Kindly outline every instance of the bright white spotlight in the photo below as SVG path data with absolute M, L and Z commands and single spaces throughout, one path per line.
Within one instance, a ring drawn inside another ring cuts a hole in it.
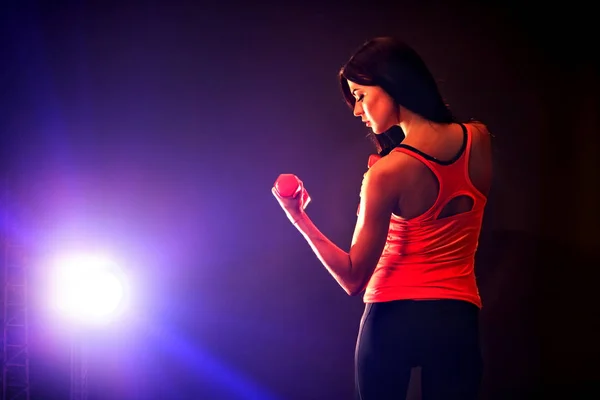
M 106 259 L 95 256 L 76 256 L 59 260 L 55 270 L 52 295 L 54 306 L 70 318 L 82 323 L 100 323 L 107 322 L 121 310 L 125 297 L 125 283 L 122 275 L 116 266 Z

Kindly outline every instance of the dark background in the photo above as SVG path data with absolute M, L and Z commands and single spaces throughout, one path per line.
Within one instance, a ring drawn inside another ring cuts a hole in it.
M 70 328 L 49 311 L 44 293 L 53 253 L 102 248 L 115 256 L 133 281 L 132 315 L 116 325 L 85 333 L 89 373 L 89 399 L 281 399 L 290 400 L 353 399 L 353 349 L 363 305 L 361 297 L 349 298 L 330 277 L 271 196 L 270 188 L 280 172 L 300 175 L 313 199 L 307 212 L 325 234 L 347 251 L 355 223 L 359 186 L 372 148 L 364 129 L 343 102 L 335 74 L 361 42 L 378 35 L 399 36 L 415 47 L 431 68 L 447 100 L 459 118 L 483 120 L 495 136 L 495 180 L 480 241 L 477 271 L 483 303 L 482 334 L 486 366 L 482 399 L 528 399 L 539 393 L 581 398 L 599 386 L 597 308 L 599 78 L 596 13 L 576 2 L 530 5 L 502 2 L 420 2 L 312 4 L 307 2 L 239 4 L 223 0 L 218 2 L 3 1 L 0 10 L 0 125 L 3 180 L 4 244 L 21 250 L 30 272 L 30 399 L 68 399 Z M 420 398 L 414 386 L 409 397 Z

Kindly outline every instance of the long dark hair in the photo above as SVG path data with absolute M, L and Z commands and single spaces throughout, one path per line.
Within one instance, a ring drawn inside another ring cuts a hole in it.
M 359 48 L 339 72 L 339 78 L 344 98 L 350 107 L 354 109 L 355 99 L 350 90 L 347 80 L 366 86 L 379 86 L 389 94 L 396 103 L 428 120 L 438 123 L 456 123 L 456 119 L 443 99 L 433 76 L 420 56 L 407 44 L 397 39 L 390 37 L 378 37 L 368 41 Z M 404 140 L 405 134 L 399 126 L 394 126 L 380 135 L 368 134 L 376 147 L 378 154 L 385 155 Z

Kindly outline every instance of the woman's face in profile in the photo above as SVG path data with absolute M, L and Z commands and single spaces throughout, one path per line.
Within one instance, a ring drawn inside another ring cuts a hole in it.
M 373 133 L 378 134 L 385 132 L 394 125 L 398 124 L 398 107 L 388 93 L 378 86 L 367 86 L 358 84 L 348 80 L 348 84 L 351 92 L 355 99 L 355 103 L 353 112 L 355 116 L 360 117 L 365 124 L 372 129 Z

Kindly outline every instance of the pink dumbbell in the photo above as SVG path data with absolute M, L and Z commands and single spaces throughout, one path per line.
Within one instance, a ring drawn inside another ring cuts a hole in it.
M 311 200 L 305 188 L 303 191 L 302 183 L 296 175 L 290 174 L 281 174 L 275 182 L 274 187 L 277 192 L 280 196 L 286 198 L 295 197 L 301 192 L 303 197 L 302 202 L 303 208 L 306 208 L 310 201 Z

